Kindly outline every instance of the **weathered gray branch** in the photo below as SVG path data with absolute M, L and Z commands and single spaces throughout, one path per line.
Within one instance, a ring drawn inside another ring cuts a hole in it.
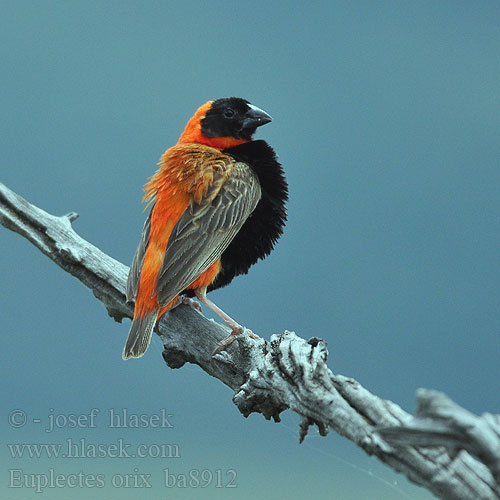
M 163 357 L 170 368 L 178 368 L 187 362 L 196 364 L 234 390 L 233 401 L 245 417 L 255 411 L 278 422 L 282 410 L 290 408 L 300 416 L 300 440 L 305 439 L 309 425 L 316 425 L 323 436 L 333 429 L 411 480 L 427 488 L 439 497 L 449 500 L 500 499 L 499 479 L 500 445 L 499 416 L 485 415 L 481 420 L 438 393 L 419 392 L 419 410 L 415 419 L 391 401 L 383 400 L 372 394 L 351 378 L 333 374 L 326 364 L 328 353 L 326 343 L 320 339 L 305 340 L 288 331 L 278 335 L 272 335 L 270 341 L 251 339 L 243 335 L 226 351 L 212 358 L 211 354 L 216 343 L 227 335 L 226 329 L 188 306 L 179 306 L 164 316 L 157 327 L 165 347 Z M 0 223 L 25 237 L 61 267 L 81 280 L 106 307 L 110 315 L 117 321 L 132 314 L 132 307 L 125 302 L 125 286 L 128 268 L 78 236 L 70 225 L 77 216 L 73 213 L 57 218 L 30 204 L 0 183 Z
M 417 409 L 414 417 L 404 425 L 380 428 L 377 432 L 388 442 L 395 445 L 426 446 L 445 446 L 452 456 L 464 450 L 482 461 L 489 469 L 496 483 L 500 483 L 500 415 L 494 415 L 486 413 L 479 417 L 462 408 L 441 392 L 431 390 L 419 389 L 417 393 Z

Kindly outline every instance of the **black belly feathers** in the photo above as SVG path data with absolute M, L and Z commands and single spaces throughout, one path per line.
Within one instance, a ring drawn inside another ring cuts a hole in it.
M 210 291 L 227 286 L 236 276 L 248 273 L 249 268 L 259 260 L 264 258 L 270 254 L 283 231 L 286 221 L 286 202 L 288 198 L 288 187 L 282 166 L 278 161 L 274 149 L 263 140 L 257 140 L 223 150 L 223 153 L 230 155 L 236 160 L 250 165 L 257 175 L 262 192 L 262 196 L 257 206 L 221 256 L 221 270 L 214 281 L 206 290 Z M 194 290 L 184 290 L 183 294 L 190 297 L 194 296 Z
M 248 272 L 249 268 L 259 260 L 265 258 L 273 249 L 275 244 L 281 235 L 286 221 L 286 202 L 288 198 L 288 187 L 281 164 L 277 160 L 274 150 L 264 140 L 257 140 L 223 150 L 223 153 L 230 155 L 236 160 L 250 165 L 257 175 L 262 192 L 262 196 L 257 206 L 225 251 L 221 254 L 221 263 L 222 267 L 214 282 L 209 286 L 208 291 L 214 290 L 228 285 L 234 277 Z

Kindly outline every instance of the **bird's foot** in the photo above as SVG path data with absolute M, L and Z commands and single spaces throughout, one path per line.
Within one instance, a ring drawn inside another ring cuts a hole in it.
M 251 330 L 246 328 L 244 328 L 244 332 L 251 338 L 255 340 L 260 339 L 260 337 Z
M 184 295 L 179 295 L 176 305 L 183 304 L 188 305 L 194 309 L 200 311 L 198 312 L 202 312 L 202 307 L 199 302 L 195 300 Z
M 248 328 L 237 325 L 232 330 L 231 334 L 219 342 L 218 342 L 216 347 L 212 354 L 214 356 L 219 353 L 225 350 L 233 343 L 237 336 L 245 332 L 250 338 L 255 339 L 261 338 L 253 332 Z

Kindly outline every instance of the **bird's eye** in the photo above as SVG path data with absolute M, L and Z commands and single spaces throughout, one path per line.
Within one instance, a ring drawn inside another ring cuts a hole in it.
M 226 108 L 224 112 L 224 116 L 227 118 L 232 118 L 234 115 L 234 110 L 230 108 Z

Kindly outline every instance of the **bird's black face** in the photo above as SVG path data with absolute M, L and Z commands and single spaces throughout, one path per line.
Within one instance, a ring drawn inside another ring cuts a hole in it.
M 224 98 L 215 100 L 207 113 L 201 122 L 201 129 L 203 134 L 207 137 L 232 137 L 236 139 L 241 139 L 250 140 L 258 127 L 270 122 L 273 119 L 265 112 L 241 98 L 232 97 L 230 98 Z

